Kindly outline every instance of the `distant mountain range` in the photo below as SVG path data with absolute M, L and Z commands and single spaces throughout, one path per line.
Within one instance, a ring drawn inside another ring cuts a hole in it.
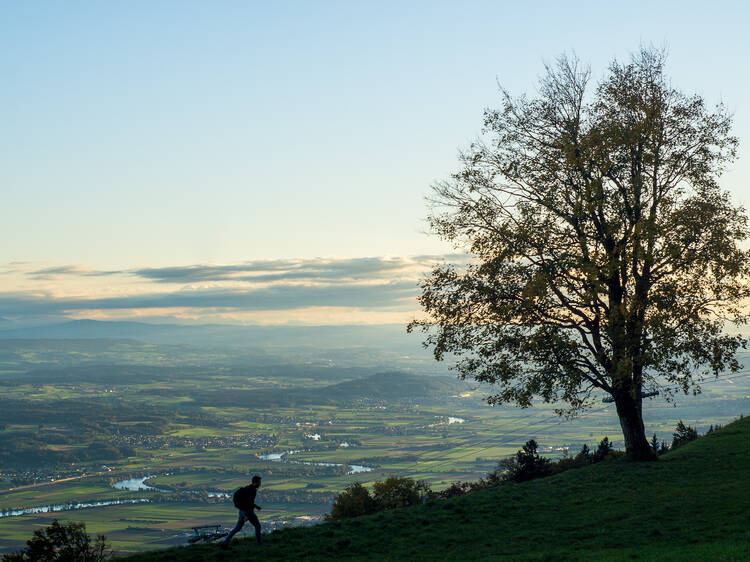
M 311 347 L 325 349 L 342 349 L 356 347 L 383 349 L 411 354 L 421 350 L 421 337 L 416 334 L 407 334 L 404 325 L 397 324 L 383 325 L 309 326 L 243 326 L 214 324 L 204 325 L 153 324 L 140 322 L 79 320 L 34 327 L 10 328 L 6 319 L 0 319 L 0 339 L 130 339 L 154 343 L 261 348 Z

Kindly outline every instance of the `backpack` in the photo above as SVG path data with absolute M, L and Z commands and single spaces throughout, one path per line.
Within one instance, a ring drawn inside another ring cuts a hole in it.
M 242 487 L 234 492 L 233 497 L 233 502 L 235 507 L 239 509 L 244 509 L 248 502 L 249 497 L 248 492 L 248 487 Z

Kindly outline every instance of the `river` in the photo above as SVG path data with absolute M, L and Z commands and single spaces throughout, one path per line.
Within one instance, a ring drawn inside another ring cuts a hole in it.
M 6 510 L 0 512 L 0 518 L 33 514 L 57 512 L 115 505 L 147 503 L 153 501 L 149 498 L 128 498 L 126 499 L 93 501 L 89 502 L 75 502 Z M 181 493 L 168 489 L 158 488 L 149 485 L 145 482 L 157 476 L 153 474 L 141 477 L 125 479 L 111 484 L 114 489 L 124 491 L 143 491 L 167 493 Z M 344 466 L 344 463 L 333 463 L 318 461 L 310 461 L 284 458 L 288 455 L 303 452 L 303 450 L 291 450 L 282 452 L 258 455 L 258 459 L 316 466 Z M 346 464 L 349 468 L 346 474 L 355 474 L 369 472 L 374 468 L 362 465 Z M 206 491 L 208 497 L 224 498 L 229 499 L 232 494 L 228 492 L 218 491 Z M 197 490 L 185 490 L 184 493 L 193 493 Z
M 139 478 L 133 478 L 115 482 L 112 487 L 119 490 L 130 491 L 150 491 L 169 492 L 172 490 L 161 489 L 145 484 L 145 481 L 156 477 L 156 475 L 150 475 Z
M 129 498 L 131 499 L 113 500 L 103 500 L 101 501 L 61 504 L 15 509 L 0 511 L 0 518 L 32 514 L 46 513 L 75 510 L 113 505 L 147 503 L 151 501 L 149 498 Z
M 133 478 L 116 482 L 113 484 L 113 488 L 120 490 L 131 491 L 156 491 L 166 493 L 180 493 L 173 490 L 158 488 L 145 484 L 145 481 L 156 477 L 156 475 L 150 475 L 139 478 Z M 231 496 L 231 493 L 220 491 L 206 491 L 207 495 L 211 497 L 227 498 Z M 199 490 L 184 490 L 183 493 L 195 493 Z M 165 475 L 171 474 L 170 472 Z
M 344 463 L 334 463 L 319 461 L 310 461 L 284 458 L 287 455 L 291 455 L 296 453 L 305 452 L 302 450 L 291 450 L 278 453 L 272 453 L 257 455 L 259 459 L 277 462 L 284 462 L 316 466 L 326 466 L 331 467 L 344 466 Z M 373 468 L 368 466 L 351 464 L 346 464 L 350 469 L 345 473 L 349 475 L 354 474 L 369 472 L 373 470 Z

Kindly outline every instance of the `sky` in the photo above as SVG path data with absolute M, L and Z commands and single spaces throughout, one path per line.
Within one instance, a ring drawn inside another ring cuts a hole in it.
M 128 319 L 257 323 L 404 323 L 416 314 L 416 282 L 435 263 L 458 251 L 425 232 L 429 186 L 457 169 L 457 153 L 480 135 L 483 109 L 498 106 L 498 82 L 514 93 L 533 92 L 543 67 L 565 51 L 590 64 L 595 78 L 602 77 L 612 58 L 624 60 L 641 45 L 665 46 L 669 53 L 668 71 L 676 88 L 725 103 L 734 114 L 741 155 L 722 180 L 738 202 L 750 207 L 750 122 L 748 66 L 750 6 L 744 2 L 455 2 L 323 1 L 231 2 L 145 1 L 0 1 L 0 273 L 0 316 L 6 322 L 48 322 L 71 318 Z

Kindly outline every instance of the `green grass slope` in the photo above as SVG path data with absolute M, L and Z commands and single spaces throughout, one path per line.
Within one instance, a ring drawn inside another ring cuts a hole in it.
M 374 560 L 750 560 L 750 418 L 746 418 L 664 456 L 656 463 L 633 464 L 618 460 L 569 471 L 550 478 L 506 486 L 413 507 L 314 527 L 289 529 L 269 535 L 261 548 L 249 540 L 236 541 L 226 552 L 213 545 L 193 546 L 146 553 L 131 557 L 130 561 L 265 560 L 316 560 L 337 559 Z

